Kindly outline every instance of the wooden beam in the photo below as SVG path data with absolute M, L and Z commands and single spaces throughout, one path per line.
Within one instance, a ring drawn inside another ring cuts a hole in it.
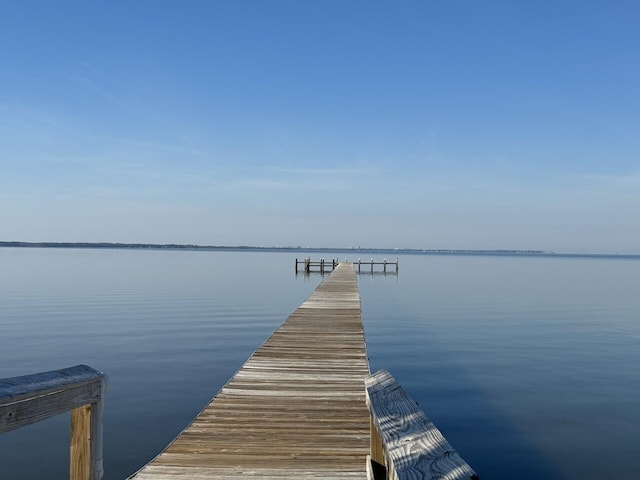
M 12 378 L 0 379 L 0 433 L 11 431 L 68 411 L 81 406 L 97 402 L 101 397 L 106 389 L 106 377 L 101 373 L 85 365 L 79 365 L 65 369 Z
M 451 446 L 440 432 L 388 371 L 381 370 L 365 379 L 367 400 L 373 423 L 382 444 L 383 454 L 389 480 L 426 479 L 475 480 L 479 478 L 474 471 Z M 372 443 L 372 459 L 379 458 L 377 446 Z

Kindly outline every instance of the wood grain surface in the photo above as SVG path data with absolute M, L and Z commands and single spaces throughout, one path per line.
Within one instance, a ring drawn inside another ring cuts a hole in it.
M 472 468 L 463 460 L 455 449 L 449 444 L 440 431 L 388 371 L 380 370 L 366 379 L 367 399 L 387 470 L 387 479 L 394 480 L 424 479 L 443 480 L 477 480 L 478 477 Z M 372 451 L 378 449 L 372 447 Z

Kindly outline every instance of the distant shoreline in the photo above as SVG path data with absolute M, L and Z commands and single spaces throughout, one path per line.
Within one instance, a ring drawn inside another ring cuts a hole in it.
M 352 247 L 348 248 L 276 246 L 212 246 L 189 244 L 158 244 L 136 243 L 88 242 L 40 242 L 0 241 L 0 248 L 55 248 L 78 249 L 130 249 L 163 250 L 214 251 L 255 251 L 317 253 L 341 253 L 382 254 L 453 255 L 482 256 L 529 256 L 554 257 L 605 258 L 640 259 L 640 254 L 584 253 L 562 253 L 538 250 L 511 250 L 497 249 L 493 250 L 479 249 L 426 249 L 404 248 L 372 248 Z

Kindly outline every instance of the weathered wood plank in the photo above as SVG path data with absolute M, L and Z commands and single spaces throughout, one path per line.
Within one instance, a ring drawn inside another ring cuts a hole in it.
M 19 377 L 0 379 L 0 433 L 23 427 L 81 406 L 97 402 L 101 397 L 105 388 L 103 384 L 106 380 L 104 374 L 84 365 L 80 365 L 69 368 Z
M 131 478 L 138 480 L 179 478 L 204 479 L 259 477 L 277 479 L 366 478 L 366 456 L 369 451 L 369 414 L 366 404 L 363 383 L 369 372 L 355 273 L 351 264 L 341 264 L 315 291 L 264 343 L 183 432 L 156 458 Z
M 374 425 L 380 440 L 380 446 L 371 446 L 378 459 L 381 447 L 389 479 L 396 480 L 414 479 L 465 480 L 478 478 L 476 474 L 451 446 L 440 432 L 388 371 L 380 370 L 365 380 L 367 400 Z
M 223 478 L 233 480 L 238 480 L 249 477 L 255 477 L 267 480 L 271 479 L 276 480 L 295 478 L 303 480 L 328 479 L 326 478 L 339 479 L 358 479 L 362 478 L 361 472 L 357 471 L 345 471 L 337 473 L 333 471 L 326 472 L 321 466 L 314 470 L 305 470 L 293 467 L 285 471 L 281 469 L 259 468 L 255 469 L 243 467 L 239 467 L 235 468 L 231 467 L 221 468 L 201 466 L 202 467 L 177 467 L 154 465 L 149 467 L 149 473 L 156 479 L 160 480 L 178 478 L 188 478 L 194 480 L 207 480 L 213 478 Z

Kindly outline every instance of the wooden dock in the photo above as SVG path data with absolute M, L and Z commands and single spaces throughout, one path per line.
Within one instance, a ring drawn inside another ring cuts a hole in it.
M 427 480 L 478 480 L 478 476 L 453 448 L 397 381 L 385 369 L 370 376 L 354 264 L 342 262 L 315 291 L 265 342 L 192 422 L 165 450 L 130 478 L 137 480 L 262 478 L 269 479 L 369 479 L 410 480 L 420 478 Z M 102 480 L 102 400 L 108 384 L 105 374 L 84 365 L 59 370 L 0 380 L 0 433 L 11 431 L 71 409 L 70 480 Z
M 180 478 L 201 479 L 236 479 L 250 477 L 281 479 L 315 479 L 321 478 L 344 479 L 367 479 L 366 458 L 370 451 L 370 417 L 365 398 L 364 382 L 369 372 L 360 307 L 360 301 L 353 264 L 341 263 L 315 291 L 265 342 L 184 431 L 159 455 L 132 477 L 136 480 L 159 480 Z

